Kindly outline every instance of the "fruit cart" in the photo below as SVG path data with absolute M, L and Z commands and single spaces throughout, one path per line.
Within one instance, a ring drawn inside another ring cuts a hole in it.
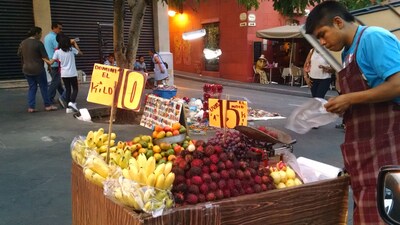
M 346 224 L 347 220 L 348 194 L 349 177 L 345 176 L 283 189 L 278 189 L 260 193 L 228 198 L 222 200 L 179 207 L 167 211 L 161 216 L 154 218 L 149 214 L 136 212 L 115 203 L 104 196 L 102 188 L 86 180 L 79 165 L 73 162 L 71 172 L 72 212 L 72 225 L 117 225 L 121 224 L 134 225 L 188 224 L 193 225 L 225 225 L 290 224 Z

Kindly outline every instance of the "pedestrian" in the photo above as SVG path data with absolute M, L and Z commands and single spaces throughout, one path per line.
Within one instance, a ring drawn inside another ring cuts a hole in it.
M 54 62 L 54 63 L 50 65 L 50 70 L 51 82 L 49 86 L 49 90 L 48 91 L 50 100 L 54 103 L 55 103 L 55 98 L 57 90 L 60 96 L 58 100 L 61 106 L 64 108 L 66 107 L 64 92 L 64 88 L 62 84 L 60 74 L 59 65 L 57 61 Z M 58 34 L 62 32 L 62 23 L 56 21 L 52 23 L 51 27 L 52 31 L 51 31 L 46 35 L 44 39 L 44 43 L 47 54 L 50 59 L 52 59 L 54 53 L 57 48 L 58 48 L 57 35 Z
M 137 58 L 139 59 L 135 61 L 134 66 L 134 70 L 137 71 L 142 72 L 140 73 L 145 73 L 147 72 L 145 60 L 144 56 L 141 55 Z
M 342 56 L 343 68 L 338 74 L 341 95 L 329 99 L 325 105 L 326 111 L 343 115 L 346 126 L 344 142 L 341 146 L 342 153 L 346 170 L 349 171 L 355 204 L 353 219 L 353 224 L 372 225 L 385 224 L 379 215 L 377 208 L 377 198 L 376 194 L 377 178 L 379 170 L 383 165 L 400 165 L 400 43 L 396 36 L 383 28 L 362 26 L 357 24 L 353 15 L 340 3 L 336 1 L 324 1 L 313 9 L 307 19 L 305 27 L 306 33 L 315 35 L 321 45 L 332 51 L 339 51 L 343 49 Z
M 304 65 L 304 78 L 308 86 L 311 90 L 312 97 L 325 98 L 325 96 L 330 87 L 331 83 L 331 75 L 335 70 L 329 65 L 318 51 L 312 48 L 309 52 Z
M 77 43 L 74 39 L 70 39 L 67 35 L 59 35 L 59 49 L 55 51 L 51 63 L 58 59 L 61 69 L 61 77 L 65 85 L 66 91 L 65 98 L 67 105 L 66 113 L 69 113 L 73 111 L 79 111 L 76 101 L 77 96 L 78 92 L 78 73 L 76 67 L 75 59 L 75 55 L 83 55 Z
M 168 77 L 168 72 L 165 63 L 159 55 L 155 50 L 149 50 L 149 54 L 152 59 L 152 61 L 154 65 L 154 72 L 155 86 L 159 85 L 160 84 L 166 84 L 166 81 Z
M 53 106 L 50 100 L 47 92 L 48 86 L 47 81 L 46 70 L 45 72 L 44 62 L 49 62 L 48 57 L 43 44 L 40 40 L 42 36 L 42 29 L 39 27 L 32 27 L 28 33 L 28 38 L 22 41 L 18 49 L 17 55 L 21 57 L 22 65 L 22 70 L 27 80 L 29 85 L 28 98 L 28 106 L 29 104 L 28 112 L 31 113 L 36 112 L 36 97 L 37 87 L 39 86 L 43 101 L 44 101 L 45 109 L 46 111 L 50 111 L 57 110 L 57 107 Z
M 265 68 L 267 64 L 267 60 L 264 56 L 263 53 L 259 58 L 256 63 L 256 68 L 255 66 L 256 73 L 258 73 L 260 77 L 260 83 L 262 84 L 266 84 L 270 83 L 268 82 L 266 73 Z
M 104 65 L 117 66 L 117 61 L 116 63 L 114 53 L 110 53 L 107 57 L 106 62 L 105 60 Z

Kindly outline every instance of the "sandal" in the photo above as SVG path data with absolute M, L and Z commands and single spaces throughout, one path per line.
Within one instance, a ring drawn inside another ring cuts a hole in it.
M 37 112 L 37 110 L 33 108 L 28 108 L 28 113 L 32 113 Z
M 54 111 L 58 110 L 58 108 L 54 106 L 47 106 L 49 107 L 45 107 L 45 111 Z

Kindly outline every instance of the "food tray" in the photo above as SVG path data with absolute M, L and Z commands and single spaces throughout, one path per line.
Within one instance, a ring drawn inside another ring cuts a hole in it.
M 279 143 L 287 144 L 291 144 L 295 141 L 291 138 L 291 136 L 285 133 L 284 132 L 274 128 L 268 127 L 265 129 L 275 133 L 279 136 L 276 138 L 265 133 L 255 128 L 246 126 L 237 126 L 234 128 L 249 138 L 259 141 L 267 142 L 270 143 L 274 144 Z

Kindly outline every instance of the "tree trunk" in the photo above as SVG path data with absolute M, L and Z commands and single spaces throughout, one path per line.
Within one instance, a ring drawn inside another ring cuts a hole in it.
M 127 0 L 127 4 L 132 16 L 127 43 L 125 46 L 124 36 L 125 0 L 114 0 L 114 19 L 113 34 L 114 52 L 118 67 L 122 69 L 133 69 L 134 60 L 136 59 L 136 54 L 138 47 L 140 35 L 141 28 L 142 28 L 145 11 L 147 6 L 150 2 L 150 0 Z M 134 111 L 121 109 L 117 109 L 115 116 L 115 123 L 133 123 L 135 120 L 136 114 Z

